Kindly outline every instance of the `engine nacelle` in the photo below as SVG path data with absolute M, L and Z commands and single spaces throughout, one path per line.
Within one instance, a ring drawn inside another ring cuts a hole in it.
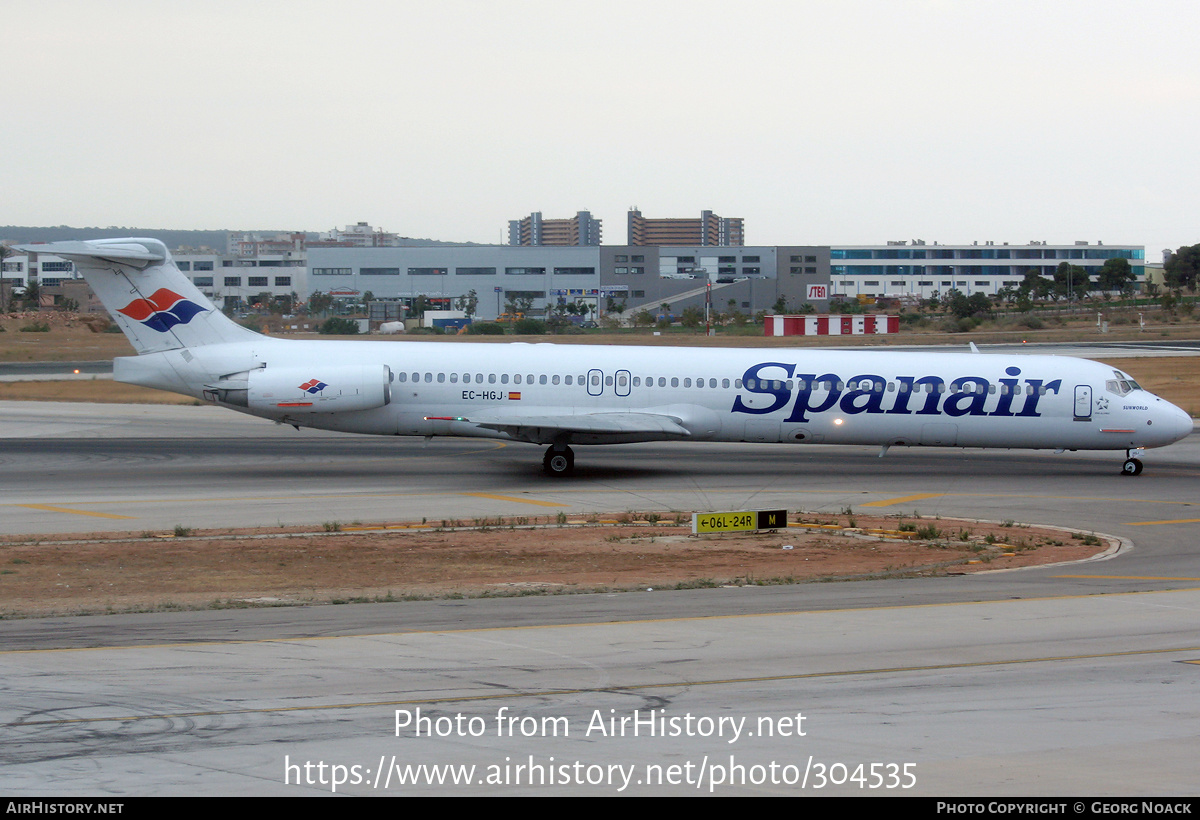
M 251 371 L 247 375 L 247 406 L 253 409 L 277 411 L 284 410 L 294 413 L 324 413 L 360 411 L 382 407 L 390 402 L 391 371 L 387 365 L 354 365 L 330 367 L 315 366 L 306 368 L 277 368 L 267 367 Z

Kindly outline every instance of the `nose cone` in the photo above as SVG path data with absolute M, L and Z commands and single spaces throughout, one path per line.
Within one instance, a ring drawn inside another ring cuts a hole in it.
M 1193 420 L 1184 410 L 1154 395 L 1150 417 L 1147 421 L 1148 426 L 1144 431 L 1147 442 L 1152 441 L 1157 443 L 1145 445 L 1156 447 L 1171 444 L 1189 436 L 1193 431 Z
M 1172 441 L 1178 441 L 1192 434 L 1194 425 L 1192 418 L 1184 411 L 1181 408 L 1167 403 L 1170 410 L 1168 424 L 1173 433 Z

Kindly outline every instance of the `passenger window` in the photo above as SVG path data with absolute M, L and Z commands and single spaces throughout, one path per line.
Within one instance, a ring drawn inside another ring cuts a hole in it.
M 488 383 L 491 384 L 495 384 L 496 382 L 496 374 L 492 373 L 488 375 Z
M 406 383 L 408 378 L 407 373 L 401 371 L 398 375 L 398 380 L 402 383 Z
M 684 387 L 691 387 L 692 383 L 692 382 L 691 378 L 685 378 L 684 381 Z
M 458 375 L 454 373 L 450 373 L 450 383 L 457 383 L 458 379 Z
M 605 379 L 605 385 L 608 386 L 612 386 L 613 384 L 613 377 L 611 376 L 606 376 Z
M 437 375 L 437 379 L 438 383 L 444 383 L 446 379 L 446 375 L 443 373 L 438 373 Z
M 500 379 L 502 384 L 509 384 L 509 374 L 501 374 Z
M 659 377 L 658 380 L 658 386 L 661 387 L 665 387 L 666 385 L 666 378 L 664 377 Z
M 565 384 L 568 385 L 572 385 L 573 381 L 573 377 L 569 375 L 565 376 Z
M 722 388 L 728 389 L 730 385 L 729 379 L 723 379 L 721 384 Z
M 557 386 L 560 382 L 560 376 L 555 374 L 552 378 L 552 384 Z
M 547 376 L 542 374 L 539 378 L 539 384 L 543 385 L 547 384 Z
M 432 373 L 426 372 L 424 381 L 427 383 L 431 383 L 433 380 Z
M 679 379 L 676 377 L 672 377 L 670 381 L 671 387 L 675 388 L 679 386 Z

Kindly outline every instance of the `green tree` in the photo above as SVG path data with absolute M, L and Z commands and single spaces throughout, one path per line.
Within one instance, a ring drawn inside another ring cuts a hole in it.
M 1040 271 L 1033 269 L 1029 269 L 1025 273 L 1019 288 L 1020 292 L 1035 300 L 1043 300 L 1049 298 L 1053 292 L 1053 282 L 1041 275 Z
M 26 306 L 30 308 L 36 308 L 40 306 L 41 290 L 40 284 L 37 280 L 29 279 L 26 284 L 23 299 Z
M 307 303 L 307 311 L 310 316 L 320 315 L 324 315 L 329 311 L 333 304 L 333 298 L 331 294 L 319 292 L 314 292 L 309 297 Z
M 359 331 L 359 324 L 354 320 L 343 317 L 330 317 L 320 326 L 318 332 L 324 335 L 356 335 Z
M 647 327 L 654 324 L 654 315 L 648 310 L 644 308 L 637 311 L 632 315 L 631 320 L 634 327 Z
M 682 326 L 689 328 L 697 328 L 704 320 L 704 312 L 699 308 L 694 306 L 690 306 L 683 309 L 680 319 Z
M 1164 274 L 1167 286 L 1176 289 L 1185 287 L 1194 292 L 1197 288 L 1198 280 L 1200 276 L 1200 244 L 1189 246 L 1182 246 L 1172 253 L 1164 266 Z
M 422 294 L 416 296 L 412 301 L 409 307 L 409 312 L 416 318 L 423 318 L 426 311 L 434 309 L 432 302 L 427 296 Z
M 458 297 L 455 301 L 455 309 L 461 311 L 470 319 L 475 315 L 478 305 L 478 297 L 475 289 L 471 289 L 467 294 Z
M 517 320 L 514 324 L 514 333 L 521 335 L 545 335 L 548 329 L 547 323 L 535 318 L 523 318 Z
M 1058 297 L 1076 300 L 1083 298 L 1091 288 L 1092 284 L 1085 268 L 1064 261 L 1059 264 L 1054 275 L 1054 294 Z
M 528 314 L 532 309 L 534 298 L 529 296 L 519 296 L 513 295 L 506 299 L 505 304 L 505 311 L 514 317 L 518 314 Z
M 1100 289 L 1107 292 L 1127 292 L 1137 277 L 1127 260 L 1123 258 L 1113 258 L 1105 261 L 1098 274 L 1098 284 Z

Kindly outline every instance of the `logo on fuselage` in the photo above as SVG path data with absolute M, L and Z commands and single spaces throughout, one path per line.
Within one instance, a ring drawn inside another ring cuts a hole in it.
M 310 394 L 315 394 L 324 390 L 328 385 L 320 380 L 313 378 L 299 386 L 299 389 Z
M 763 362 L 746 369 L 740 385 L 748 395 L 735 397 L 731 412 L 759 415 L 788 411 L 785 423 L 807 423 L 812 415 L 829 411 L 852 415 L 858 414 L 1039 417 L 1038 405 L 1043 395 L 1060 393 L 1062 380 L 1019 379 L 1021 368 L 1008 366 L 996 385 L 983 376 L 968 375 L 947 380 L 938 376 L 896 376 L 889 379 L 873 374 L 862 374 L 847 378 L 831 373 L 798 373 L 796 364 L 781 362 Z
M 158 332 L 165 332 L 180 324 L 186 324 L 198 314 L 203 313 L 206 309 L 166 288 L 160 288 L 149 297 L 136 299 L 117 311 Z

